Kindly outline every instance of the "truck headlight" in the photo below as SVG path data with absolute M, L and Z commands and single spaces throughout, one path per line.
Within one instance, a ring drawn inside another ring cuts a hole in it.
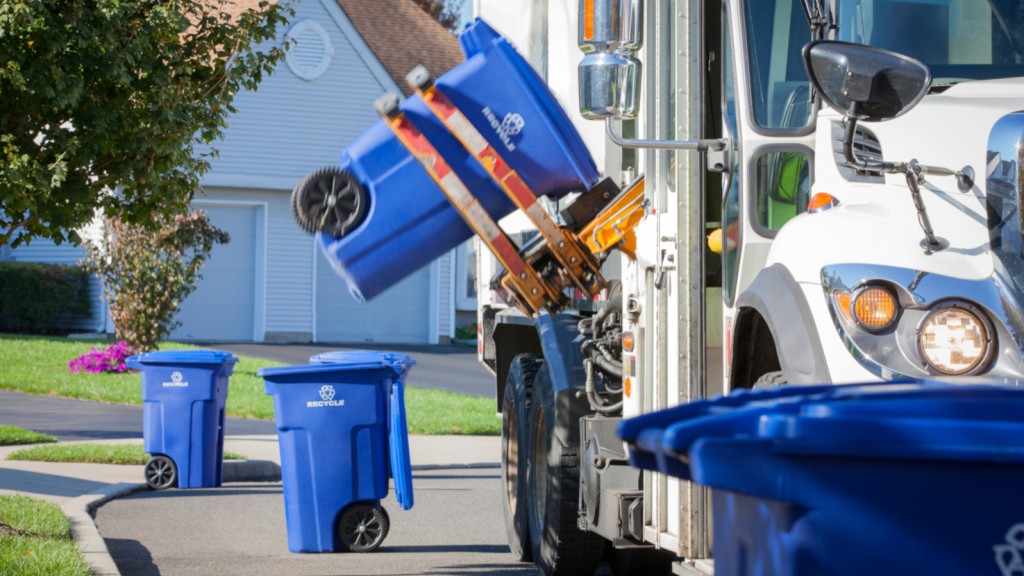
M 976 373 L 987 366 L 995 347 L 992 341 L 993 330 L 986 316 L 974 307 L 962 302 L 942 304 L 931 310 L 921 323 L 918 333 L 918 344 L 922 357 L 930 368 L 944 375 L 963 375 Z

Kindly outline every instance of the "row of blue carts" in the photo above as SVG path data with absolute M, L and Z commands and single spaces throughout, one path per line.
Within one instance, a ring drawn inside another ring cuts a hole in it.
M 413 506 L 412 482 L 404 401 L 404 381 L 415 361 L 408 355 L 374 351 L 338 351 L 313 356 L 308 365 L 260 369 L 267 394 L 273 397 L 279 441 L 289 551 L 295 552 L 370 551 L 379 548 L 390 528 L 390 518 L 380 502 L 389 493 L 389 478 L 394 480 L 396 500 L 406 511 Z M 142 371 L 144 450 L 152 456 L 144 470 L 147 484 L 154 489 L 218 487 L 222 482 L 224 423 L 229 378 L 238 359 L 226 351 L 156 351 L 129 358 L 128 367 Z
M 624 420 L 619 429 L 633 465 L 712 487 L 715 567 L 718 575 L 927 574 L 1024 574 L 1024 458 L 1024 390 L 1003 386 L 910 381 L 855 386 L 795 386 L 759 391 L 742 391 Z M 414 504 L 404 404 L 404 382 L 415 361 L 404 354 L 352 351 L 314 355 L 309 365 L 262 369 L 267 394 L 273 396 L 279 438 L 289 551 L 295 552 L 373 551 L 387 536 L 390 520 L 381 503 L 393 478 L 397 501 L 404 510 Z M 211 351 L 151 352 L 131 358 L 130 366 L 143 371 L 145 450 L 153 455 L 145 475 L 153 488 L 220 486 L 224 414 L 228 383 L 236 358 L 228 353 Z

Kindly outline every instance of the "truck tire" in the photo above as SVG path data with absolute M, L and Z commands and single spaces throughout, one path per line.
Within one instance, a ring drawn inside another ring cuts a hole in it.
M 775 371 L 766 373 L 759 377 L 754 383 L 752 387 L 753 390 L 769 389 L 784 385 L 788 383 L 783 372 L 781 371 Z
M 532 562 L 527 505 L 527 481 L 529 442 L 529 399 L 535 376 L 543 362 L 535 355 L 524 354 L 514 358 L 510 366 L 504 389 L 502 404 L 502 441 L 501 464 L 503 517 L 507 539 L 512 556 L 519 562 Z
M 555 410 L 567 408 L 557 405 L 548 370 L 540 370 L 534 382 L 530 406 L 531 420 L 528 483 L 529 531 L 534 562 L 543 576 L 593 576 L 602 558 L 605 542 L 600 536 L 579 529 L 577 524 L 579 491 L 579 446 L 564 446 L 554 428 L 560 425 Z

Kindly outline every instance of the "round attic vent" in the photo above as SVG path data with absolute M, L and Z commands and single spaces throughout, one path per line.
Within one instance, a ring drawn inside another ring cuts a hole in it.
M 319 77 L 326 71 L 334 54 L 334 48 L 326 31 L 317 21 L 306 19 L 297 23 L 287 32 L 286 37 L 290 44 L 286 57 L 286 61 L 291 71 L 299 77 L 305 80 L 313 80 Z

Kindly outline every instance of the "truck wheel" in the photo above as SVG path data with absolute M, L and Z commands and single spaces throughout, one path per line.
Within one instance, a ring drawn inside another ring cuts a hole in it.
M 367 193 L 353 174 L 337 168 L 330 167 L 318 170 L 304 177 L 292 192 L 291 207 L 297 224 L 308 233 L 322 232 L 339 239 L 361 224 L 367 211 L 368 203 Z
M 511 553 L 516 560 L 522 562 L 533 561 L 529 534 L 529 519 L 527 509 L 527 481 L 529 442 L 529 417 L 528 404 L 534 379 L 542 363 L 536 355 L 520 355 L 512 360 L 504 390 L 502 404 L 502 444 L 501 465 L 504 526 Z
M 595 534 L 580 530 L 577 525 L 579 489 L 579 446 L 563 446 L 554 428 L 560 425 L 555 413 L 559 408 L 556 404 L 553 387 L 547 370 L 540 370 L 535 380 L 530 403 L 531 423 L 531 447 L 529 458 L 528 488 L 531 549 L 535 564 L 544 576 L 593 576 L 602 558 L 605 541 Z
M 784 385 L 788 383 L 783 372 L 781 371 L 775 371 L 764 374 L 757 379 L 751 388 L 757 390 L 764 389 L 769 389 Z

